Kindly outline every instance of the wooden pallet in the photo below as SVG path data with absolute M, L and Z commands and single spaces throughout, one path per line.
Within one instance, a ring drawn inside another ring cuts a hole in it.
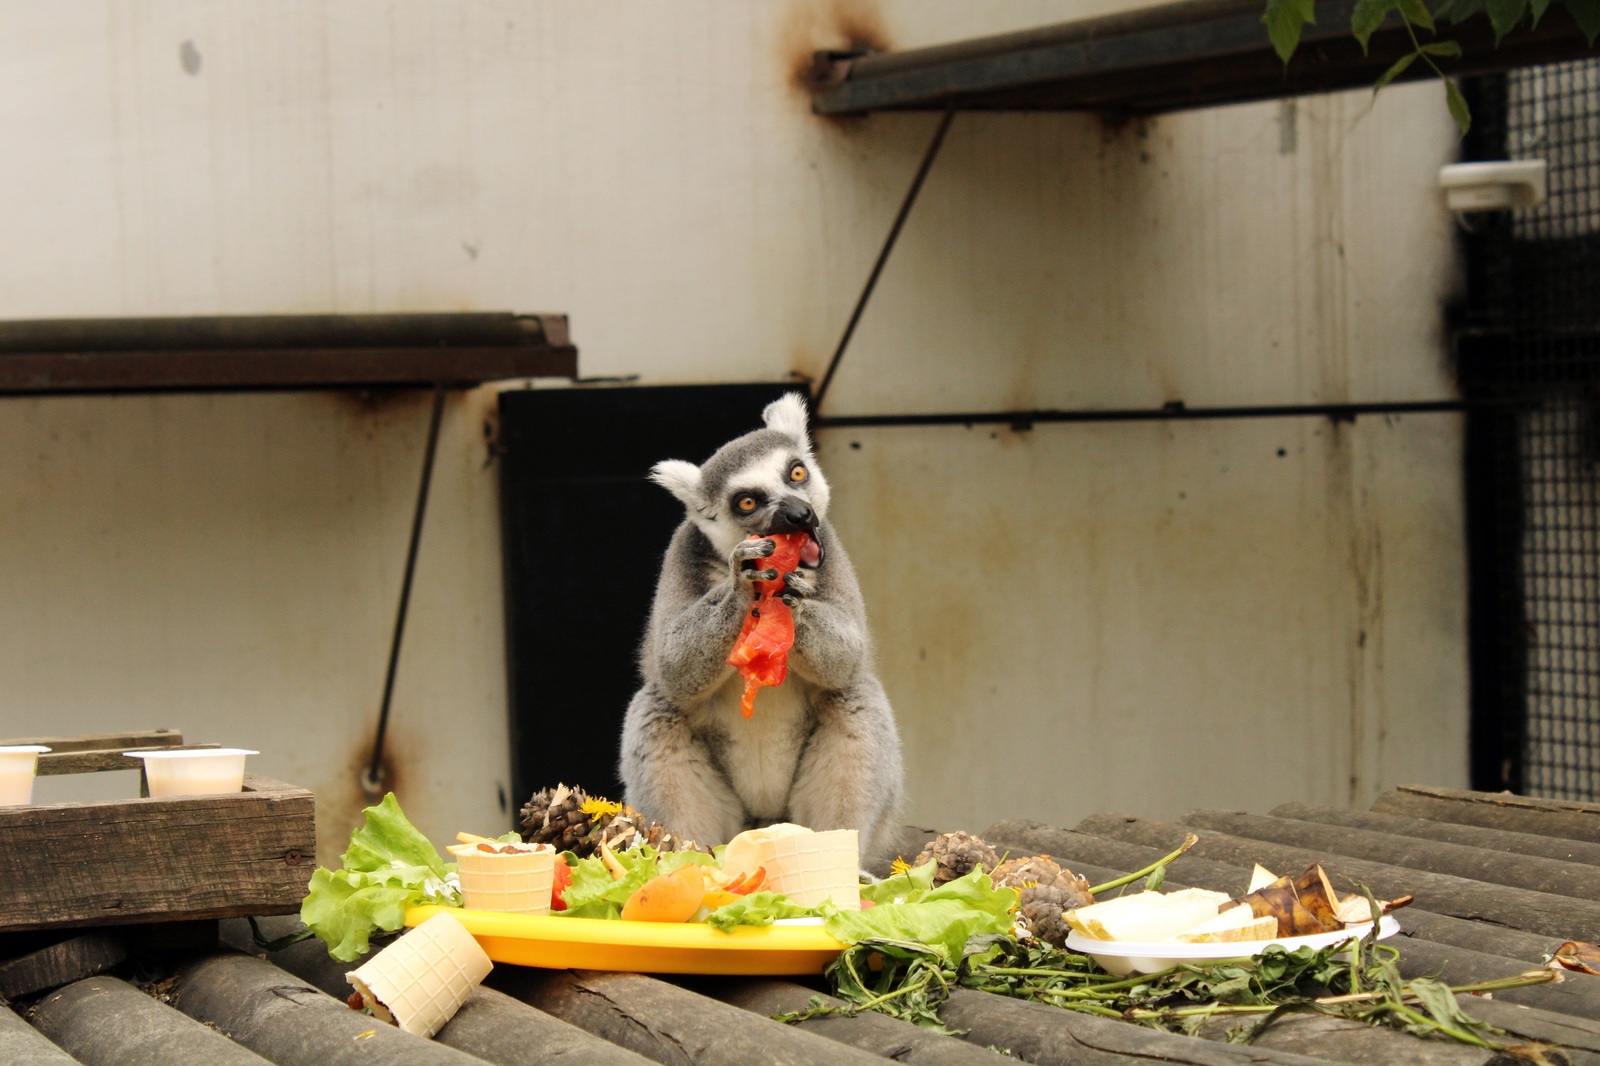
M 0 808 L 0 932 L 195 920 L 297 912 L 315 865 L 314 797 L 308 790 L 249 773 L 239 794 L 78 802 Z M 181 733 L 165 730 L 86 737 L 9 739 L 3 744 L 40 743 L 54 749 L 40 759 L 39 772 L 44 775 L 142 768 L 142 761 L 120 755 L 130 748 L 185 748 Z

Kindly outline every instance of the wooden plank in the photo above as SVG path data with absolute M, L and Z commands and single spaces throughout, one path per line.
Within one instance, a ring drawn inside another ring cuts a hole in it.
M 1344 1018 L 1298 1014 L 1280 1018 L 1250 1042 L 1251 1047 L 1285 1051 L 1338 1062 L 1383 1064 L 1404 1063 L 1408 1066 L 1508 1066 L 1504 1053 L 1445 1039 L 1423 1039 L 1400 1030 L 1375 1026 Z M 1210 1040 L 1228 1040 L 1230 1032 L 1261 1019 L 1257 1018 L 1217 1017 L 1203 1024 L 1195 1035 Z
M 102 973 L 128 958 L 127 948 L 120 936 L 104 931 L 94 931 L 64 940 L 21 956 L 0 962 L 0 997 L 12 999 L 45 991 Z
M 172 997 L 174 1005 L 185 1014 L 216 1028 L 279 1066 L 366 1066 L 379 1062 L 389 1066 L 481 1066 L 482 1059 L 414 1035 L 355 1010 L 262 959 L 244 955 L 220 954 L 200 958 L 180 967 Z
M 1561 1045 L 1574 1066 L 1600 1066 L 1600 1023 L 1553 1011 L 1483 996 L 1475 996 L 1463 1001 L 1463 1006 L 1470 1014 L 1526 1041 Z
M 651 1059 L 601 1039 L 492 988 L 478 988 L 434 1038 L 438 1042 L 499 1066 L 539 1066 L 566 1061 L 584 1066 L 647 1066 Z
M 1278 1066 L 1326 1066 L 1326 1060 L 1287 1052 L 1238 1045 L 1220 1044 L 1046 1005 L 965 989 L 956 989 L 944 1003 L 940 1014 L 951 1028 L 965 1030 L 964 1039 L 981 1047 L 989 1047 L 1040 1066 L 1126 1066 L 1156 1062 L 1203 1066 L 1235 1066 L 1271 1064 Z
M 156 730 L 63 737 L 35 737 L 0 740 L 0 746 L 17 745 L 41 745 L 50 747 L 54 752 L 69 752 L 89 750 L 103 750 L 148 747 L 164 747 L 183 744 L 183 733 L 179 730 L 159 729 Z
M 1552 895 L 1347 857 L 1330 864 L 1328 872 L 1337 889 L 1354 890 L 1364 884 L 1382 898 L 1414 894 L 1418 906 L 1437 913 L 1494 923 L 1546 936 L 1593 941 L 1600 937 L 1600 902 Z M 1192 854 L 1245 865 L 1255 861 L 1275 870 L 1296 870 L 1329 858 L 1327 853 L 1262 841 L 1245 840 L 1201 828 L 1192 829 L 1200 839 Z M 1160 848 L 1191 828 L 1109 812 L 1089 816 L 1077 827 L 1081 831 Z
M 1246 838 L 1329 853 L 1328 866 L 1335 864 L 1332 855 L 1347 856 L 1532 891 L 1600 902 L 1600 877 L 1594 869 L 1582 864 L 1386 833 L 1379 831 L 1230 811 L 1202 810 L 1185 815 L 1184 824 Z
M 1373 811 L 1511 831 L 1567 838 L 1600 844 L 1600 805 L 1538 799 L 1505 793 L 1488 793 L 1417 786 L 1403 786 L 1381 794 L 1372 806 Z
M 919 1028 L 870 1010 L 851 1016 L 840 1015 L 820 1016 L 796 1023 L 798 1028 L 898 1062 L 923 1066 L 998 1066 L 1004 1059 L 991 1050 L 969 1044 L 955 1037 Z M 817 992 L 812 988 L 789 981 L 761 978 L 679 980 L 693 990 L 764 1017 L 807 1010 Z M 835 1007 L 846 1006 L 843 1000 L 821 995 L 822 1002 Z
M 0 883 L 8 887 L 0 897 L 0 930 L 22 930 L 197 919 L 297 911 L 315 865 L 314 799 L 309 791 L 257 776 L 246 776 L 246 791 L 238 794 L 0 808 Z
M 1398 968 L 1405 978 L 1430 976 L 1439 977 L 1453 985 L 1502 978 L 1539 967 L 1458 947 L 1414 940 L 1400 945 L 1401 951 Z M 1494 999 L 1539 1008 L 1594 1021 L 1600 1021 L 1600 977 L 1568 972 L 1557 982 L 1494 992 Z
M 1270 811 L 1273 816 L 1376 831 L 1489 849 L 1496 851 L 1600 866 L 1600 844 L 1558 837 L 1474 826 L 1392 814 L 1289 802 Z
M 0 1002 L 0 1062 L 10 1066 L 82 1066 L 79 1062 L 54 1044 L 15 1013 L 11 1008 Z
M 591 1066 L 643 1066 L 648 1060 L 491 988 L 478 988 L 434 1040 L 501 1066 L 532 1066 L 539 1063 L 573 1062 Z M 369 955 L 349 964 L 330 958 L 322 941 L 310 938 L 270 954 L 271 963 L 337 999 L 347 998 L 352 988 L 344 975 L 368 960 Z M 264 936 L 274 940 L 300 928 L 298 918 L 267 918 L 260 923 Z M 224 936 L 234 945 L 250 952 L 257 951 L 243 922 L 228 922 Z
M 170 1066 L 175 1063 L 204 1063 L 208 1066 L 262 1066 L 267 1060 L 124 982 L 106 975 L 82 980 L 46 996 L 30 1011 L 31 1022 L 43 1033 L 86 1066 Z
M 813 1063 L 883 1065 L 878 1057 L 817 1035 L 762 1018 L 654 978 L 638 974 L 585 971 L 542 972 L 524 968 L 501 967 L 491 974 L 490 981 L 496 987 L 537 1008 L 657 1062 L 681 1066 L 744 1066 L 757 1061 L 769 1066 L 809 1066 Z
M 1407 936 L 1514 959 L 1523 967 L 1537 964 L 1566 938 L 1528 933 L 1466 918 L 1441 915 L 1414 905 L 1399 915 Z M 1049 852 L 1071 865 L 1079 855 L 1089 855 L 1125 870 L 1142 869 L 1170 850 L 1088 835 L 1032 822 L 1001 822 L 984 833 L 989 842 L 1009 840 L 1014 833 L 1029 847 Z M 1192 852 L 1171 863 L 1169 887 L 1191 886 L 1238 894 L 1247 880 L 1250 863 L 1244 856 L 1231 863 L 1217 862 L 1194 856 Z

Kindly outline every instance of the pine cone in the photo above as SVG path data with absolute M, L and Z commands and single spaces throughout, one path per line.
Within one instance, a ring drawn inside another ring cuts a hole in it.
M 1047 855 L 1007 860 L 994 870 L 993 877 L 995 885 L 1017 889 L 1020 895 L 1019 912 L 1034 937 L 1057 946 L 1063 945 L 1069 930 L 1062 915 L 1063 911 L 1093 904 L 1087 880 L 1062 867 Z
M 620 812 L 608 818 L 605 827 L 598 832 L 594 845 L 597 849 L 601 838 L 614 850 L 621 850 L 640 844 L 646 844 L 659 852 L 691 850 L 708 851 L 693 841 L 686 840 L 663 825 L 649 821 L 639 812 L 630 807 L 624 807 Z
M 683 839 L 664 826 L 651 822 L 634 809 L 596 797 L 591 797 L 580 788 L 561 785 L 536 792 L 522 808 L 520 822 L 524 839 L 529 842 L 550 844 L 559 850 L 571 851 L 581 859 L 597 853 L 602 839 L 614 850 L 622 850 L 644 842 L 659 851 L 708 850 Z
M 582 858 L 593 854 L 598 846 L 598 831 L 608 824 L 611 816 L 603 814 L 599 820 L 581 808 L 591 804 L 591 799 L 582 789 L 559 784 L 554 788 L 537 791 L 521 809 L 520 825 L 525 841 L 532 843 L 547 843 L 562 851 L 572 851 Z
M 934 859 L 937 863 L 933 884 L 939 885 L 966 875 L 979 865 L 992 872 L 1000 863 L 998 853 L 980 838 L 965 832 L 958 831 L 937 836 L 925 846 L 910 865 L 914 868 Z

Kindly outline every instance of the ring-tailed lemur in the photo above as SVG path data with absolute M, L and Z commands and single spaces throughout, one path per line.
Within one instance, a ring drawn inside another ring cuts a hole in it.
M 751 826 L 790 820 L 815 829 L 857 828 L 864 866 L 890 847 L 903 784 L 900 745 L 888 699 L 875 674 L 864 606 L 854 571 L 826 518 L 830 491 L 807 442 L 805 403 L 792 392 L 766 407 L 761 428 L 723 445 L 702 467 L 678 459 L 657 463 L 650 476 L 685 504 L 687 514 L 667 549 L 640 658 L 644 684 L 630 703 L 622 735 L 620 768 L 628 804 L 699 843 L 722 843 Z M 774 580 L 777 571 L 755 568 L 774 551 L 774 542 L 747 537 L 806 531 L 799 569 L 787 575 L 783 598 L 793 609 L 796 633 L 785 683 L 760 692 L 752 719 L 740 715 L 741 678 L 725 663 L 755 596 L 753 580 Z

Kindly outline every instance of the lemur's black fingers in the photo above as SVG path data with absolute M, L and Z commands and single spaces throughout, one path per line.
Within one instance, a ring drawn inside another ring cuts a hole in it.
M 789 591 L 787 591 L 779 595 L 779 599 L 792 610 L 798 607 L 802 601 L 801 596 Z
M 747 539 L 736 546 L 733 551 L 733 559 L 745 563 L 758 558 L 765 558 L 771 556 L 775 550 L 776 544 L 772 539 L 752 540 Z
M 812 582 L 795 571 L 790 571 L 784 575 L 785 590 L 781 595 L 785 598 L 790 596 L 801 597 L 808 597 L 815 594 L 817 588 Z
M 741 577 L 748 581 L 772 581 L 778 579 L 778 572 L 775 568 L 765 570 L 745 570 L 741 571 Z

